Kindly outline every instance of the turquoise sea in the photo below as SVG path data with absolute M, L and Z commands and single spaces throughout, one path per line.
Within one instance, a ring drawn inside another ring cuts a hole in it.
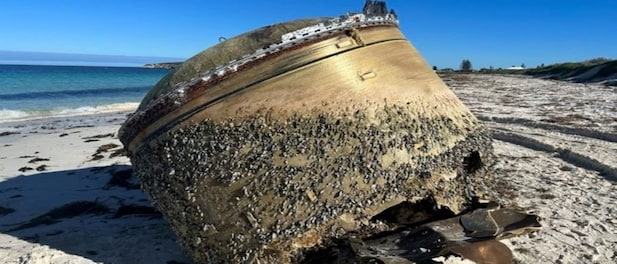
M 0 65 L 0 122 L 29 119 L 50 116 L 62 116 L 104 112 L 133 107 L 137 105 L 143 97 L 169 70 L 134 67 L 105 67 L 83 66 L 46 66 L 24 65 Z

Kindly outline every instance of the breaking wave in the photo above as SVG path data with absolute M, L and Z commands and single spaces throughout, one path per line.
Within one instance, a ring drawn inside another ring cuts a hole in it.
M 49 110 L 38 110 L 28 111 L 8 109 L 0 109 L 0 123 L 15 121 L 20 121 L 54 117 L 64 117 L 99 114 L 119 112 L 132 111 L 138 107 L 139 103 L 137 102 L 129 102 L 125 103 L 118 103 L 96 106 L 88 106 L 73 108 L 60 108 Z

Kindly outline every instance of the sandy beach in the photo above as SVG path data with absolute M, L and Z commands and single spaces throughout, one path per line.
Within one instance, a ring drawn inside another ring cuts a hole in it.
M 491 130 L 494 136 L 494 146 L 498 159 L 496 176 L 502 187 L 500 200 L 503 204 L 528 210 L 540 216 L 543 227 L 541 231 L 505 241 L 513 251 L 515 259 L 520 263 L 615 263 L 617 259 L 617 212 L 613 206 L 617 201 L 616 187 L 617 171 L 617 93 L 614 87 L 592 84 L 582 84 L 538 79 L 522 76 L 476 75 L 445 75 L 441 78 Z
M 543 226 L 541 231 L 504 241 L 512 250 L 517 263 L 617 263 L 617 212 L 613 205 L 617 204 L 616 184 L 617 175 L 617 91 L 614 87 L 592 84 L 580 84 L 507 75 L 452 74 L 441 76 L 454 92 L 493 133 L 495 151 L 499 158 L 496 177 L 499 181 L 500 202 L 509 207 L 521 208 L 539 215 Z M 103 114 L 0 123 L 0 263 L 192 263 L 180 247 L 175 235 L 138 186 L 131 174 L 131 166 L 117 137 L 118 129 L 130 111 Z
M 0 173 L 0 263 L 192 263 L 180 248 L 175 236 L 165 221 L 150 203 L 131 176 L 131 166 L 116 136 L 117 130 L 129 112 L 47 119 L 0 124 Z

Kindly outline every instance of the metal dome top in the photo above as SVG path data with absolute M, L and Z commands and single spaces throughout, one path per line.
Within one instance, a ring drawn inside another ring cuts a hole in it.
M 139 108 L 142 109 L 163 95 L 173 91 L 175 85 L 179 83 L 188 81 L 201 73 L 210 71 L 227 64 L 231 61 L 240 59 L 244 56 L 254 53 L 257 50 L 281 42 L 281 39 L 284 34 L 314 25 L 329 20 L 329 18 L 314 18 L 312 19 L 304 19 L 287 22 L 266 26 L 234 37 L 226 40 L 206 49 L 190 58 L 183 63 L 176 69 L 168 74 L 153 87 L 144 98 L 141 103 Z

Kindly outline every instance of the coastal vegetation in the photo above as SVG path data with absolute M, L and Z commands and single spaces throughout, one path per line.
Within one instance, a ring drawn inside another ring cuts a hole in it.
M 450 68 L 446 68 L 437 70 L 437 67 L 432 68 L 439 73 L 467 73 L 471 72 L 489 74 L 512 74 L 529 75 L 534 77 L 546 79 L 561 80 L 582 83 L 600 83 L 611 86 L 617 86 L 617 60 L 605 58 L 597 58 L 579 62 L 569 62 L 546 65 L 542 64 L 534 68 L 525 68 L 523 63 L 522 67 L 502 68 L 482 68 L 478 70 L 472 70 L 470 61 L 466 59 L 462 62 L 459 70 L 455 70 Z
M 525 70 L 524 74 L 530 75 L 537 77 L 552 79 L 567 80 L 578 82 L 601 82 L 608 81 L 608 85 L 617 85 L 617 60 L 612 60 L 604 58 L 598 58 L 581 62 L 571 62 L 555 64 L 538 68 Z
M 472 71 L 472 64 L 470 60 L 466 59 L 464 59 L 461 63 L 460 70 L 463 72 L 468 72 Z

